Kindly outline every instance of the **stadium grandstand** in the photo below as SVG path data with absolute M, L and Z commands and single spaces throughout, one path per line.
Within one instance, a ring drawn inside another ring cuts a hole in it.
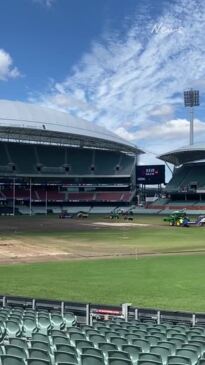
M 171 163 L 174 167 L 173 174 L 165 189 L 166 199 L 159 199 L 152 204 L 152 208 L 175 209 L 180 209 L 185 208 L 199 214 L 200 212 L 204 213 L 205 207 L 205 146 L 202 144 L 196 144 L 183 147 L 173 151 L 171 151 L 159 156 L 159 158 L 167 163 Z
M 90 123 L 82 119 L 76 118 L 66 113 L 30 104 L 14 101 L 0 100 L 0 211 L 6 213 L 35 213 L 36 209 L 43 212 L 53 208 L 61 210 L 68 206 L 75 205 L 105 205 L 130 204 L 135 194 L 135 169 L 139 154 L 144 152 L 137 147 L 102 127 Z

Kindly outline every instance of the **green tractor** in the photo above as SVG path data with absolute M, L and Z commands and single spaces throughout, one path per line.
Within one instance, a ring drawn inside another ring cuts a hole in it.
M 164 218 L 164 221 L 169 223 L 170 226 L 183 226 L 185 223 L 185 221 L 189 221 L 186 214 L 185 210 L 181 210 L 179 211 L 174 211 L 171 215 L 170 213 L 169 217 Z

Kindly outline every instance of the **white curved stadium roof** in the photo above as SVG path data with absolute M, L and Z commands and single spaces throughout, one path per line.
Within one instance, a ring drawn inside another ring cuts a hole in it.
M 0 100 L 0 136 L 5 136 L 6 131 L 10 137 L 16 135 L 16 138 L 20 140 L 23 134 L 30 135 L 31 140 L 34 140 L 34 135 L 37 135 L 43 143 L 44 139 L 51 142 L 58 137 L 59 141 L 62 143 L 69 140 L 71 144 L 75 140 L 86 146 L 93 145 L 97 142 L 98 147 L 105 147 L 109 148 L 115 147 L 129 152 L 138 153 L 143 153 L 136 146 L 130 143 L 108 130 L 95 124 L 80 118 L 74 117 L 67 113 L 27 103 L 16 101 Z
M 171 151 L 168 152 L 157 157 L 160 159 L 167 162 L 175 165 L 178 166 L 185 163 L 192 162 L 201 161 L 205 159 L 205 144 L 201 143 L 200 144 L 196 144 L 185 146 L 175 150 Z

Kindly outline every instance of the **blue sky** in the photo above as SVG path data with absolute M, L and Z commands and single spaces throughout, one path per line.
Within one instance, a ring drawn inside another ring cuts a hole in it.
M 147 151 L 152 152 L 141 158 L 141 163 L 156 163 L 155 155 L 188 144 L 189 123 L 187 119 L 187 112 L 183 106 L 183 90 L 191 87 L 200 89 L 201 105 L 196 111 L 195 130 L 195 142 L 203 142 L 205 137 L 204 100 L 205 78 L 205 2 L 200 0 L 53 0 L 0 0 L 0 98 L 26 101 L 62 110 L 81 117 L 108 128 Z

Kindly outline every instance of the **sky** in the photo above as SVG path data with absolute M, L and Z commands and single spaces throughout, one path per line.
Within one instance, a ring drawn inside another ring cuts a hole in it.
M 183 104 L 183 91 L 189 88 L 200 89 L 200 106 L 195 110 L 194 139 L 195 143 L 205 142 L 205 120 L 204 116 L 205 102 L 205 0 L 199 0 L 0 0 L 0 99 L 19 100 L 61 110 L 107 128 L 133 143 L 146 152 L 140 159 L 140 164 L 162 163 L 155 156 L 189 143 L 189 130 L 188 111 Z

